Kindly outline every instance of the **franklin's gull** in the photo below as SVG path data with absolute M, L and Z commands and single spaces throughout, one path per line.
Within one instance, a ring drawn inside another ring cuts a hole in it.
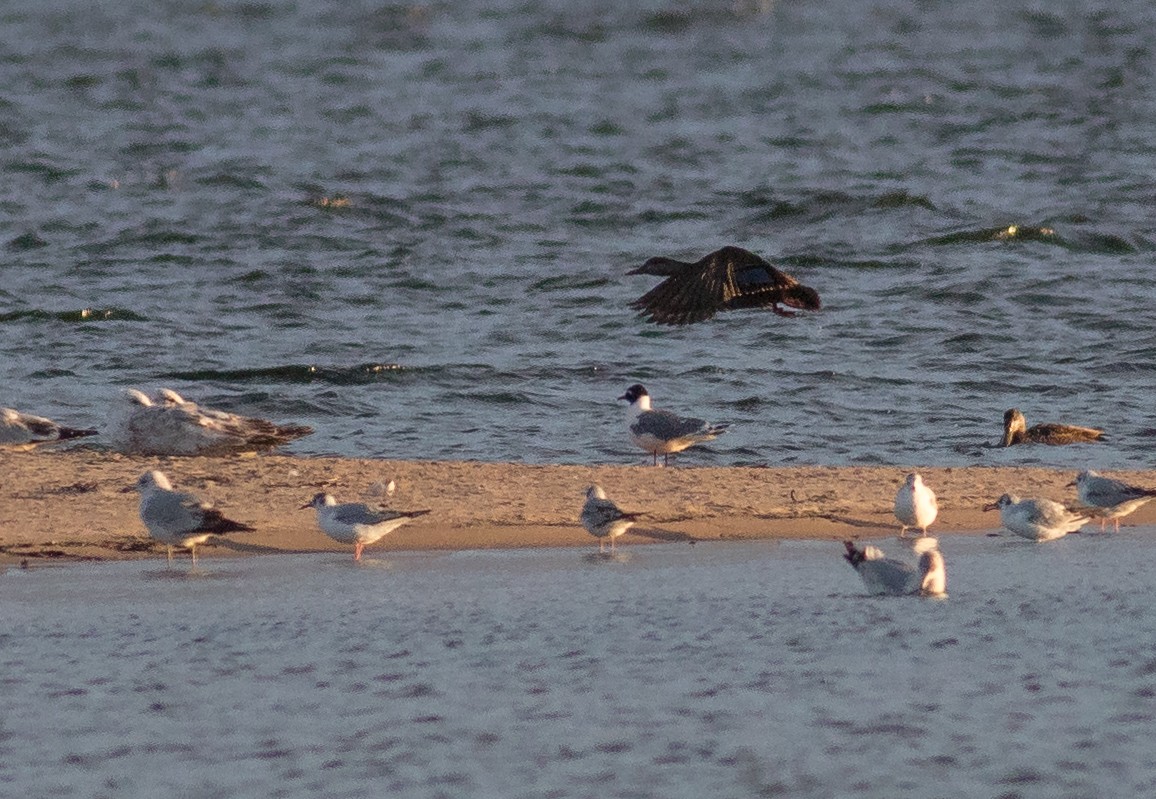
M 249 532 L 256 528 L 226 518 L 221 513 L 191 494 L 174 491 L 167 477 L 162 472 L 154 470 L 143 473 L 135 485 L 123 491 L 138 490 L 141 496 L 139 510 L 140 516 L 151 537 L 166 545 L 168 561 L 172 561 L 174 545 L 190 549 L 193 567 L 197 562 L 195 547 L 213 536 L 233 532 Z
M 1091 520 L 1091 514 L 1071 510 L 1062 504 L 1048 499 L 1021 499 L 1013 494 L 1004 494 L 996 502 L 983 506 L 984 511 L 999 510 L 1002 525 L 1011 532 L 1026 539 L 1040 542 L 1054 540 L 1076 531 Z
M 300 509 L 316 508 L 319 528 L 330 537 L 340 543 L 354 545 L 354 560 L 359 561 L 365 546 L 373 543 L 412 519 L 430 513 L 429 509 L 413 511 L 376 510 L 362 503 L 352 503 L 338 504 L 332 495 L 322 492 L 317 494 Z
M 900 537 L 905 536 L 908 528 L 919 528 L 923 536 L 927 536 L 927 527 L 935 521 L 938 512 L 937 499 L 934 491 L 924 484 L 919 473 L 910 473 L 896 495 L 894 507 L 894 513 L 901 523 Z
M 940 597 L 946 596 L 946 567 L 936 539 L 929 537 L 913 539 L 913 550 L 919 557 L 916 564 L 885 557 L 877 547 L 869 545 L 859 550 L 850 539 L 844 542 L 846 550 L 844 557 L 859 574 L 869 593 L 879 595 L 901 595 L 918 594 L 923 596 Z
M 20 412 L 10 408 L 0 408 L 0 445 L 30 445 L 49 444 L 98 434 L 96 430 L 80 429 L 62 426 L 47 418 Z
M 586 530 L 592 535 L 599 539 L 599 551 L 604 553 L 605 539 L 609 537 L 611 554 L 615 551 L 615 539 L 625 533 L 635 522 L 641 514 L 623 512 L 606 494 L 600 486 L 592 485 L 587 489 L 585 502 L 579 518 Z
M 659 454 L 664 455 L 664 464 L 668 463 L 669 455 L 686 449 L 696 444 L 712 440 L 727 430 L 730 424 L 710 424 L 699 418 L 681 417 L 669 411 L 652 409 L 650 397 L 646 389 L 640 384 L 634 384 L 619 399 L 631 403 L 627 411 L 628 430 L 634 443 L 653 456 L 655 466 Z
M 1084 505 L 1102 510 L 1099 515 L 1102 532 L 1108 519 L 1114 521 L 1115 531 L 1119 532 L 1120 518 L 1125 517 L 1156 497 L 1156 490 L 1143 488 L 1103 476 L 1092 470 L 1080 471 L 1073 484 L 1077 488 L 1080 501 Z

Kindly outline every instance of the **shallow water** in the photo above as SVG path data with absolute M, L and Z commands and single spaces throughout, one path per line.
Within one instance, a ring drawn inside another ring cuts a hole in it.
M 945 537 L 950 599 L 869 598 L 833 542 L 626 546 L 618 560 L 600 560 L 577 550 L 401 554 L 367 560 L 361 568 L 338 555 L 204 560 L 195 577 L 151 561 L 8 571 L 0 576 L 0 680 L 5 698 L 0 730 L 0 793 L 24 796 L 281 796 L 532 797 L 966 796 L 1065 797 L 1149 795 L 1156 784 L 1149 748 L 1156 731 L 1156 654 L 1151 646 L 1154 531 L 1133 529 L 1121 535 L 1072 537 L 1043 545 L 1005 538 Z
M 703 2 L 688 10 L 659 3 L 463 2 L 416 5 L 254 2 L 89 4 L 14 0 L 2 12 L 8 40 L 0 59 L 3 278 L 0 291 L 0 402 L 83 425 L 98 425 L 121 387 L 171 385 L 198 401 L 318 428 L 291 452 L 583 463 L 641 460 L 624 438 L 617 398 L 630 383 L 645 382 L 659 405 L 735 424 L 725 437 L 686 456 L 692 463 L 1022 463 L 1109 467 L 1149 467 L 1154 379 L 1152 163 L 1156 152 L 1152 3 L 838 2 Z M 745 311 L 682 331 L 641 325 L 625 306 L 654 282 L 623 273 L 655 253 L 693 259 L 727 242 L 746 246 L 776 260 L 822 293 L 826 310 L 791 320 Z M 1114 439 L 1093 449 L 991 451 L 1004 409 L 1017 405 L 1034 420 L 1105 426 Z

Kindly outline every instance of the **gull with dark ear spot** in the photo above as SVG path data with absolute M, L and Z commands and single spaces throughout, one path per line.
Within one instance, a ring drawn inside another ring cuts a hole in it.
M 609 538 L 611 554 L 615 551 L 615 539 L 626 532 L 642 514 L 623 512 L 606 494 L 600 486 L 592 485 L 587 489 L 585 502 L 580 515 L 580 521 L 589 533 L 599 539 L 599 552 L 604 553 L 605 539 Z
M 1142 506 L 1156 497 L 1156 490 L 1143 488 L 1110 478 L 1104 477 L 1092 470 L 1080 471 L 1073 483 L 1068 486 L 1076 486 L 1080 501 L 1083 505 L 1100 510 L 1100 532 L 1104 531 L 1106 522 L 1111 519 L 1114 523 L 1115 531 L 1119 532 L 1120 519 L 1132 513 Z
M 684 325 L 704 321 L 721 311 L 749 308 L 765 308 L 781 316 L 794 316 L 795 313 L 779 306 L 808 310 L 820 310 L 821 303 L 818 293 L 750 251 L 734 246 L 726 246 L 693 263 L 679 261 L 664 257 L 654 257 L 627 273 L 659 276 L 667 278 L 630 305 L 651 322 L 668 325 Z
M 17 411 L 10 408 L 0 408 L 0 445 L 27 445 L 31 446 L 57 443 L 83 437 L 97 435 L 97 430 L 72 428 L 60 425 L 50 419 Z
M 877 595 L 906 595 L 915 594 L 932 597 L 946 597 L 946 570 L 944 558 L 938 549 L 936 538 L 922 537 L 913 540 L 913 551 L 920 557 L 915 564 L 900 560 L 885 557 L 877 547 L 869 545 L 859 550 L 850 539 L 844 542 L 846 552 L 843 556 L 859 574 L 869 593 Z
M 322 492 L 317 494 L 300 509 L 316 508 L 318 525 L 325 534 L 340 543 L 354 544 L 354 560 L 359 561 L 365 546 L 372 544 L 399 527 L 415 518 L 430 513 L 429 509 L 413 511 L 375 510 L 362 503 L 352 503 L 338 504 L 332 495 Z
M 653 456 L 655 466 L 659 454 L 664 455 L 664 464 L 668 465 L 670 455 L 686 449 L 696 444 L 712 440 L 729 429 L 729 424 L 709 424 L 701 419 L 690 417 L 681 417 L 669 411 L 652 409 L 649 393 L 641 384 L 634 384 L 619 399 L 630 403 L 627 413 L 628 430 L 634 443 Z
M 1014 534 L 1033 541 L 1040 542 L 1054 540 L 1076 531 L 1091 520 L 1092 514 L 1071 510 L 1060 503 L 1044 498 L 1022 500 L 1014 494 L 1004 494 L 994 503 L 983 506 L 984 511 L 999 510 L 1001 521 L 1004 527 Z
M 265 420 L 202 407 L 186 399 L 171 389 L 161 388 L 153 399 L 137 389 L 129 389 L 111 415 L 106 437 L 112 449 L 125 454 L 178 456 L 215 455 L 269 450 L 311 433 L 313 429 L 302 425 L 281 425 Z
M 197 564 L 196 547 L 214 536 L 235 532 L 252 532 L 254 528 L 227 518 L 208 504 L 201 501 L 191 494 L 174 491 L 168 479 L 161 471 L 146 471 L 134 485 L 123 491 L 140 491 L 140 516 L 151 537 L 166 545 L 168 561 L 172 562 L 173 546 L 179 546 L 190 550 L 193 567 Z
M 1028 427 L 1024 416 L 1020 410 L 1013 408 L 1006 411 L 1004 415 L 1004 433 L 1001 445 L 1005 447 L 1027 443 L 1039 443 L 1049 445 L 1063 445 L 1104 440 L 1105 433 L 1098 429 L 1065 424 L 1043 423 Z

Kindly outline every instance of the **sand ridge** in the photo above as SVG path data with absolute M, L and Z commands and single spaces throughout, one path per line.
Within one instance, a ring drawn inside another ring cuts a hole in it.
M 911 466 L 686 467 L 541 465 L 506 463 L 381 460 L 272 455 L 240 457 L 135 457 L 82 448 L 68 450 L 0 451 L 0 562 L 156 557 L 162 550 L 150 541 L 138 516 L 138 495 L 124 492 L 146 469 L 164 470 L 177 490 L 193 492 L 232 518 L 258 528 L 206 546 L 206 555 L 345 551 L 317 529 L 313 510 L 298 510 L 319 490 L 329 491 L 340 501 L 364 501 L 406 510 L 429 508 L 432 513 L 403 526 L 367 550 L 465 549 L 597 545 L 577 521 L 587 486 L 597 481 L 623 509 L 647 514 L 619 543 L 627 546 L 652 541 L 800 538 L 838 539 L 880 537 L 899 531 L 892 512 L 895 493 Z M 999 528 L 998 514 L 980 509 L 1006 491 L 1075 503 L 1074 471 L 1031 467 L 928 467 L 917 470 L 938 495 L 940 514 L 931 531 L 938 535 L 991 532 Z M 1156 471 L 1109 473 L 1133 483 L 1156 488 Z M 1155 501 L 1124 520 L 1130 525 L 1156 523 Z M 373 487 L 394 479 L 398 489 L 390 501 Z

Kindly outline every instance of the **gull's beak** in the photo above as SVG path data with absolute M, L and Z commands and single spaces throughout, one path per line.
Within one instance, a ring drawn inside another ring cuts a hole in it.
M 313 507 L 313 503 L 309 502 L 299 507 L 299 510 L 309 509 Z
M 137 489 L 135 485 L 129 486 L 120 489 L 118 493 L 134 493 Z
M 998 503 L 990 503 L 984 505 L 982 509 L 984 511 L 998 510 L 999 508 Z

